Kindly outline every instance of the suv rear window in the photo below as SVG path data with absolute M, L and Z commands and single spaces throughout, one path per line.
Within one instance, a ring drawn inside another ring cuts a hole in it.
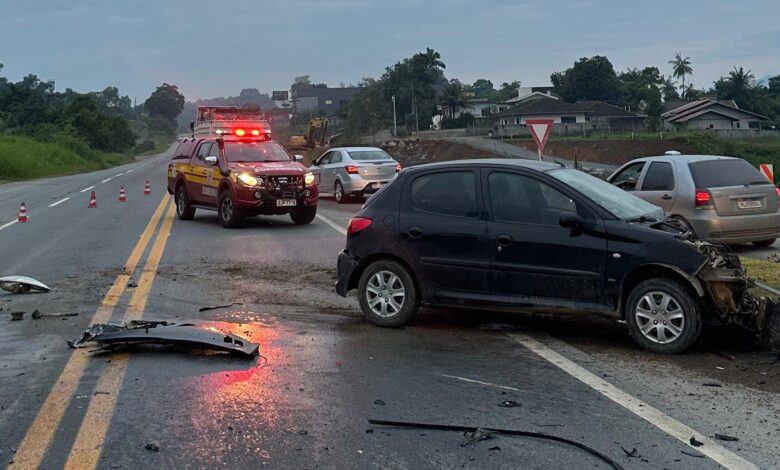
M 732 186 L 743 186 L 753 184 L 764 183 L 769 184 L 768 180 L 755 168 L 751 164 L 744 160 L 738 159 L 730 160 L 712 160 L 688 163 L 695 185 L 700 188 L 712 188 Z

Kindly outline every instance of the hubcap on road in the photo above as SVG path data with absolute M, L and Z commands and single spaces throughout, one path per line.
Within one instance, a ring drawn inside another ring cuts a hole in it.
M 399 313 L 403 306 L 405 298 L 405 288 L 401 280 L 395 273 L 388 271 L 379 271 L 372 276 L 367 285 L 365 294 L 367 302 L 373 313 L 381 317 L 391 317 Z
M 233 208 L 232 199 L 226 197 L 223 200 L 221 209 L 223 220 L 230 220 L 232 216 Z
M 685 325 L 683 311 L 676 299 L 667 293 L 658 291 L 645 294 L 639 301 L 635 310 L 635 318 L 638 326 L 644 337 L 655 343 L 664 344 L 674 342 L 683 331 Z

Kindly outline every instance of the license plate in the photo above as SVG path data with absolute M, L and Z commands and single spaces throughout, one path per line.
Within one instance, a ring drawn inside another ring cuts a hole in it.
M 746 209 L 761 208 L 762 206 L 761 201 L 759 200 L 746 200 L 744 201 L 738 201 L 737 204 L 739 209 Z
M 296 206 L 296 200 L 294 199 L 278 199 L 276 202 L 278 207 L 285 207 Z

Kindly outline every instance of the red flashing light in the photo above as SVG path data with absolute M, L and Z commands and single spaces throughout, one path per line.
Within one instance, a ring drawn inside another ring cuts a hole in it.
M 234 130 L 234 134 L 239 137 L 242 137 L 246 135 L 246 131 L 244 129 L 240 128 Z
M 396 165 L 396 170 L 395 168 L 396 173 L 400 172 L 402 170 L 402 166 L 400 163 Z
M 705 190 L 697 190 L 695 194 L 695 203 L 696 207 L 702 207 L 711 205 L 711 195 L 709 191 Z
M 347 231 L 347 236 L 353 235 L 369 227 L 372 223 L 372 219 L 359 217 L 354 217 L 349 220 Z
M 251 135 L 254 136 L 259 136 L 260 134 L 260 130 L 258 129 L 252 129 L 251 131 Z
M 358 168 L 354 165 L 348 165 L 345 167 L 345 171 L 349 174 L 358 174 Z

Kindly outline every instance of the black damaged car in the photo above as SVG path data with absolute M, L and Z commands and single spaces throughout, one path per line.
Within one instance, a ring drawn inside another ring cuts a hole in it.
M 337 294 L 344 296 L 356 288 L 361 309 L 368 319 L 377 325 L 395 327 L 405 324 L 415 315 L 421 305 L 511 308 L 523 311 L 607 314 L 626 321 L 631 336 L 641 347 L 654 352 L 678 353 L 694 344 L 705 321 L 716 324 L 736 323 L 760 333 L 765 316 L 762 303 L 747 293 L 751 284 L 736 257 L 711 244 L 694 240 L 690 233 L 665 216 L 659 208 L 583 172 L 549 163 L 519 160 L 487 159 L 445 162 L 407 168 L 369 200 L 349 223 L 346 246 L 338 258 Z

